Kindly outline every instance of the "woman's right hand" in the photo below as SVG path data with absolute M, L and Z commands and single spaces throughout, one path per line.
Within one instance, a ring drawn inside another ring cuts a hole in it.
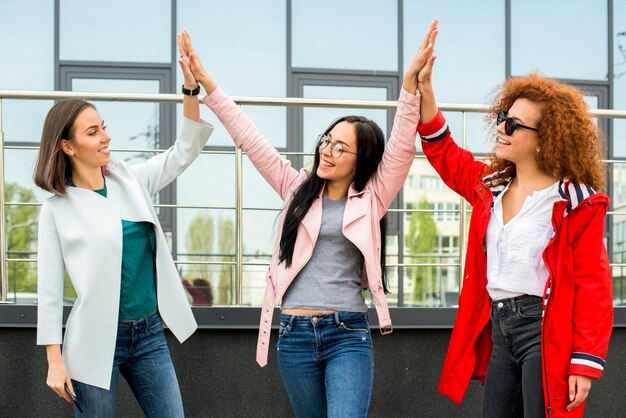
M 408 65 L 405 72 L 403 82 L 403 88 L 410 93 L 413 94 L 417 91 L 418 85 L 419 74 L 427 63 L 432 59 L 435 43 L 438 31 L 438 20 L 436 17 L 431 23 L 424 39 L 412 61 Z
M 65 400 L 69 403 L 74 403 L 65 390 L 65 385 L 67 385 L 71 393 L 75 396 L 75 392 L 72 385 L 70 376 L 67 371 L 62 358 L 59 345 L 47 346 L 48 366 L 48 373 L 46 383 L 57 395 Z
M 182 37 L 183 43 L 188 55 L 192 72 L 198 82 L 202 84 L 207 94 L 211 94 L 217 87 L 217 85 L 206 71 L 196 51 L 194 50 L 189 32 L 185 29 L 182 33 Z

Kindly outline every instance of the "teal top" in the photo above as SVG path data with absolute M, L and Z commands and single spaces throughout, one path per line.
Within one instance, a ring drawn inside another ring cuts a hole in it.
M 155 276 L 156 268 L 155 264 L 156 244 L 156 236 L 152 222 L 135 222 L 122 220 L 123 234 L 123 244 L 120 295 L 119 321 L 135 320 L 146 317 L 156 311 L 157 307 Z M 105 188 L 93 191 L 107 198 L 106 181 Z M 70 178 L 67 183 L 72 187 L 76 187 Z

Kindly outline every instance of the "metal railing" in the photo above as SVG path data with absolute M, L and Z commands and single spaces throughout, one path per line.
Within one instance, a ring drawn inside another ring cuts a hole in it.
M 6 240 L 7 236 L 4 225 L 6 206 L 36 206 L 40 203 L 5 202 L 5 187 L 4 164 L 6 149 L 37 150 L 38 146 L 5 146 L 2 124 L 3 117 L 2 108 L 3 100 L 61 100 L 73 98 L 97 101 L 163 103 L 182 103 L 182 96 L 177 94 L 130 94 L 106 93 L 24 91 L 0 91 L 0 218 L 2 222 L 0 229 L 0 248 L 1 302 L 6 301 L 8 291 L 7 262 L 37 262 L 34 258 L 7 258 Z M 235 182 L 237 190 L 235 196 L 235 206 L 215 206 L 162 204 L 154 206 L 168 208 L 226 209 L 235 210 L 235 261 L 175 261 L 180 264 L 235 265 L 237 289 L 236 296 L 236 304 L 241 305 L 243 265 L 259 265 L 259 263 L 244 263 L 242 221 L 243 210 L 276 210 L 269 208 L 243 208 L 243 153 L 239 148 L 233 151 L 202 151 L 206 154 L 226 154 L 235 156 L 236 176 Z M 240 105 L 298 107 L 351 108 L 393 110 L 397 106 L 397 101 L 370 101 L 251 97 L 236 96 L 232 99 Z M 463 200 L 459 210 L 413 209 L 390 209 L 390 212 L 429 212 L 433 213 L 446 212 L 459 213 L 459 263 L 406 263 L 386 264 L 390 267 L 457 267 L 461 270 L 465 260 L 467 217 L 469 210 L 468 203 Z M 460 112 L 462 116 L 461 146 L 467 149 L 467 113 L 485 113 L 489 106 L 481 105 L 455 104 L 439 104 L 439 108 L 445 111 Z M 626 119 L 626 111 L 601 109 L 589 111 L 595 117 Z M 284 155 L 311 155 L 308 153 L 280 152 Z M 164 150 L 146 149 L 148 150 L 125 150 L 123 151 L 159 152 Z M 606 160 L 607 163 L 626 163 L 625 160 Z M 626 267 L 626 263 L 613 263 L 611 267 Z M 626 212 L 613 212 L 608 214 L 626 215 Z M 415 158 L 425 158 L 422 154 Z

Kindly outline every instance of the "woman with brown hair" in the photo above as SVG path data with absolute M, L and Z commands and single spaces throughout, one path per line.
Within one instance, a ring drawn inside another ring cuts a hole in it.
M 200 89 L 190 70 L 187 58 L 181 56 L 180 64 L 184 77 L 183 120 L 178 138 L 172 147 L 142 163 L 130 166 L 120 161 L 112 161 L 109 148 L 111 140 L 103 120 L 92 104 L 76 99 L 59 102 L 52 107 L 45 119 L 35 174 L 35 184 L 54 195 L 44 201 L 40 212 L 38 248 L 38 315 L 37 344 L 46 346 L 48 365 L 47 385 L 59 396 L 73 404 L 76 417 L 115 417 L 117 383 L 121 374 L 126 380 L 147 417 L 184 417 L 183 405 L 177 379 L 163 330 L 164 322 L 181 343 L 186 340 L 197 327 L 152 201 L 153 196 L 177 178 L 201 152 L 212 131 L 213 127 L 201 121 L 197 96 Z M 69 275 L 77 295 L 62 337 L 64 272 Z
M 439 390 L 459 404 L 471 379 L 479 379 L 485 383 L 483 417 L 538 416 L 581 416 L 592 379 L 602 376 L 612 326 L 612 281 L 607 252 L 603 242 L 604 218 L 609 206 L 609 198 L 598 190 L 603 186 L 605 167 L 601 162 L 603 153 L 602 140 L 579 91 L 572 87 L 535 74 L 506 81 L 497 94 L 487 119 L 495 123 L 495 149 L 485 164 L 454 142 L 443 114 L 438 110 L 431 79 L 434 56 L 419 75 L 419 89 L 422 93 L 419 132 L 424 153 L 447 185 L 471 203 L 472 210 L 465 267 L 457 317 L 440 379 Z

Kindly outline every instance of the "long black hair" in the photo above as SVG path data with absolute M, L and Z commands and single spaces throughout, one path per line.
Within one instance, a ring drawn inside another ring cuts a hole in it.
M 334 121 L 325 131 L 322 135 L 327 135 L 336 125 L 342 122 L 348 122 L 354 126 L 357 145 L 357 156 L 356 171 L 354 179 L 354 188 L 359 192 L 363 190 L 365 186 L 377 169 L 383 155 L 385 145 L 383 132 L 376 123 L 362 116 L 345 116 Z M 320 159 L 319 151 L 316 146 L 313 166 L 308 177 L 297 189 L 286 211 L 280 241 L 279 262 L 285 262 L 287 268 L 291 266 L 299 225 L 309 210 L 314 200 L 318 198 L 325 181 L 317 175 Z M 381 250 L 381 266 L 384 292 L 388 293 L 385 270 L 385 251 L 387 223 L 386 215 L 380 220 Z

